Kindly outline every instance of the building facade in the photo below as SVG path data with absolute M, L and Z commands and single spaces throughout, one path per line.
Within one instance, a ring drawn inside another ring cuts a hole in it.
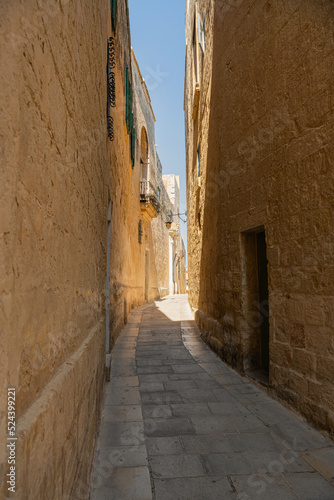
M 332 254 L 334 241 L 333 196 L 333 104 L 330 97 L 332 85 L 334 9 L 331 1 L 318 3 L 290 1 L 266 2 L 188 0 L 186 18 L 185 120 L 186 128 L 189 270 L 189 300 L 196 313 L 196 320 L 207 342 L 232 366 L 270 386 L 273 390 L 318 427 L 334 433 L 334 345 L 333 340 L 334 298 Z
M 137 60 L 132 50 L 132 67 L 134 115 L 134 119 L 136 134 L 136 152 L 133 171 L 139 191 L 138 196 L 141 211 L 138 217 L 138 225 L 141 229 L 140 245 L 139 250 L 142 254 L 141 259 L 143 274 L 142 281 L 145 285 L 145 300 L 150 301 L 168 295 L 169 269 L 168 229 L 165 222 L 167 214 L 170 210 L 170 201 L 166 193 L 162 180 L 162 166 L 156 150 L 155 137 L 155 118 L 146 84 L 143 78 Z
M 169 229 L 169 294 L 182 294 L 186 293 L 185 263 L 186 261 L 186 251 L 180 230 L 180 221 L 182 220 L 180 217 L 180 177 L 173 174 L 162 175 L 164 186 L 171 203 L 171 211 L 169 217 L 170 226 Z
M 7 112 L 0 114 L 1 156 L 1 188 L 0 244 L 2 259 L 0 270 L 0 321 L 1 325 L 0 348 L 0 498 L 8 495 L 7 477 L 9 466 L 6 450 L 7 428 L 7 388 L 14 388 L 16 393 L 16 474 L 15 499 L 81 500 L 87 497 L 89 474 L 98 424 L 105 377 L 108 372 L 112 348 L 132 308 L 166 294 L 169 286 L 169 232 L 163 221 L 171 206 L 163 187 L 161 168 L 154 146 L 154 115 L 131 49 L 128 6 L 127 0 L 90 2 L 25 2 L 24 6 L 17 0 L 1 4 L 2 43 L 1 64 L 7 71 L 0 76 L 2 108 Z M 149 178 L 143 171 L 143 164 L 152 157 Z M 165 241 L 157 257 L 158 241 Z

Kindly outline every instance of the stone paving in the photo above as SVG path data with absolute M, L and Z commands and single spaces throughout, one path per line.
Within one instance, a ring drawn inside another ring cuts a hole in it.
M 111 381 L 106 387 L 104 407 L 92 474 L 90 500 L 213 500 L 217 499 L 306 500 L 334 500 L 334 444 L 321 434 L 221 361 L 201 340 L 185 296 L 172 296 L 155 303 L 145 305 L 133 312 L 113 351 Z

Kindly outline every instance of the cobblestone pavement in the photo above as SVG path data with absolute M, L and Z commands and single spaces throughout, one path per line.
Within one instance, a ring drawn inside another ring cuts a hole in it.
M 186 296 L 173 296 L 142 307 L 133 312 L 113 351 L 112 366 L 112 380 L 106 387 L 103 415 L 93 468 L 90 500 L 182 500 L 248 499 L 275 500 L 334 500 L 334 445 L 297 416 L 224 364 L 202 341 L 191 315 Z

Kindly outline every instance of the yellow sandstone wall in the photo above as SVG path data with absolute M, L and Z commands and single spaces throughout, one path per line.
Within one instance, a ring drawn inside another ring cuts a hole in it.
M 1 59 L 1 93 L 2 111 L 0 119 L 1 159 L 1 323 L 6 343 L 5 357 L 8 362 L 4 375 L 6 387 L 16 387 L 17 449 L 17 491 L 14 498 L 24 499 L 37 498 L 43 499 L 76 498 L 71 491 L 75 481 L 79 480 L 77 491 L 85 486 L 79 482 L 87 476 L 98 421 L 104 370 L 104 291 L 106 271 L 106 225 L 108 169 L 105 110 L 106 79 L 105 74 L 109 2 L 39 2 L 24 2 L 1 2 L 0 15 L 3 29 Z M 2 418 L 2 438 L 6 420 Z M 6 409 L 2 400 L 1 413 Z
M 257 0 L 250 5 L 247 1 L 215 2 L 215 25 L 207 24 L 207 47 L 203 63 L 211 68 L 211 94 L 202 93 L 202 88 L 208 88 L 205 70 L 201 84 L 198 135 L 202 135 L 201 174 L 199 198 L 197 176 L 193 175 L 197 142 L 191 117 L 192 107 L 191 68 L 187 54 L 186 110 L 189 223 L 189 273 L 191 304 L 198 309 L 197 320 L 205 336 L 222 357 L 241 370 L 247 370 L 253 345 L 250 337 L 258 311 L 253 301 L 252 278 L 249 270 L 252 251 L 251 230 L 262 227 L 266 233 L 269 280 L 270 365 L 269 381 L 278 394 L 319 427 L 334 432 L 334 404 L 333 393 L 334 351 L 333 228 L 333 185 L 333 107 L 332 96 L 334 10 L 332 1 L 277 1 Z M 201 8 L 205 9 L 206 2 L 199 2 Z
M 186 150 L 187 196 L 187 221 L 189 288 L 188 292 L 190 305 L 194 308 L 198 308 L 200 284 L 200 266 L 203 241 L 203 209 L 206 193 L 205 189 L 206 163 L 210 112 L 212 67 L 212 50 L 213 18 L 214 20 L 213 9 L 214 3 L 207 0 L 202 0 L 196 3 L 189 0 L 187 4 L 186 21 L 186 52 L 185 75 L 185 116 Z M 206 33 L 205 57 L 199 45 L 197 24 L 198 14 L 200 14 L 202 21 L 205 15 Z M 201 147 L 201 178 L 197 179 L 197 148 L 200 141 Z M 200 108 L 195 106 L 196 83 L 198 85 L 200 100 Z M 196 44 L 196 53 L 193 49 L 194 36 Z
M 143 290 L 145 282 L 145 253 L 149 254 L 149 301 L 160 298 L 168 294 L 169 264 L 168 230 L 166 226 L 166 214 L 170 206 L 170 201 L 163 185 L 162 178 L 162 166 L 156 150 L 155 129 L 155 118 L 147 88 L 142 76 L 138 63 L 132 51 L 132 72 L 134 92 L 134 117 L 136 129 L 136 157 L 133 171 L 134 187 L 134 198 L 137 204 L 136 209 L 140 208 L 140 197 L 139 190 L 141 178 L 141 136 L 143 127 L 146 132 L 148 140 L 149 166 L 149 178 L 158 198 L 158 192 L 160 188 L 160 213 L 148 223 L 141 212 L 135 220 L 137 227 L 137 232 L 135 232 L 137 239 L 135 251 L 138 255 L 140 260 L 137 266 L 140 268 Z M 138 223 L 141 218 L 143 225 L 143 233 L 142 244 L 138 244 Z
M 17 0 L 0 4 L 2 38 L 1 67 L 6 69 L 0 75 L 1 103 L 0 127 L 1 151 L 0 290 L 1 419 L 0 498 L 5 494 L 6 387 L 16 387 L 17 421 L 17 499 L 78 500 L 87 498 L 87 485 L 100 410 L 105 369 L 105 284 L 107 273 L 107 218 L 109 197 L 111 201 L 110 290 L 110 347 L 115 342 L 130 309 L 144 302 L 144 252 L 138 250 L 138 222 L 141 214 L 139 200 L 139 172 L 131 168 L 130 145 L 125 123 L 125 80 L 126 64 L 131 69 L 131 50 L 127 1 L 118 0 L 116 33 L 112 32 L 109 0 L 42 2 L 29 0 L 23 4 Z M 115 39 L 116 64 L 115 69 L 116 107 L 110 111 L 114 121 L 114 141 L 110 143 L 107 133 L 107 40 L 112 35 Z

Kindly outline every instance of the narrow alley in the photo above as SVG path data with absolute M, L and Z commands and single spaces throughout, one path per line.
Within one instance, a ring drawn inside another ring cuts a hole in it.
M 204 344 L 191 314 L 186 295 L 167 297 L 159 301 L 142 306 L 131 313 L 128 324 L 120 336 L 113 351 L 110 383 L 106 386 L 101 426 L 95 454 L 91 486 L 91 500 L 160 500 L 271 499 L 279 500 L 306 499 L 332 500 L 334 496 L 334 444 L 295 414 L 227 366 Z
M 0 500 L 334 500 L 334 0 L 97 0 L 0 0 L 1 26 L 0 135 Z

